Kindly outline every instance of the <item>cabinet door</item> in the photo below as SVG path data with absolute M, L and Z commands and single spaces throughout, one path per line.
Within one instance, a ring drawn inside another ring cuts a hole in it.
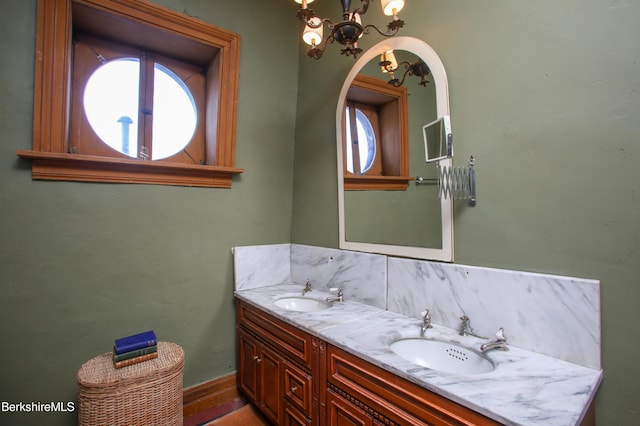
M 330 391 L 327 392 L 328 426 L 373 426 L 373 419 L 362 410 L 340 396 Z
M 287 401 L 285 401 L 282 426 L 311 426 L 311 420 L 302 413 L 294 406 Z
M 265 415 L 274 423 L 280 423 L 280 416 L 283 396 L 282 393 L 282 361 L 279 355 L 262 345 L 261 346 L 258 361 L 260 372 L 260 378 L 259 382 L 260 390 L 258 398 L 259 402 L 259 406 Z
M 258 403 L 258 368 L 259 350 L 257 341 L 252 336 L 240 329 L 238 334 L 239 338 L 239 358 L 238 375 L 239 387 L 252 402 Z

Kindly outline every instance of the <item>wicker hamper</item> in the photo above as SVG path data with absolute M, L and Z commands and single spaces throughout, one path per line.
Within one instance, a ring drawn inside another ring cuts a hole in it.
M 181 347 L 173 343 L 158 342 L 158 358 L 116 369 L 113 364 L 111 352 L 97 356 L 82 365 L 77 375 L 79 390 L 79 426 L 113 425 L 134 426 L 151 426 L 155 425 L 170 426 L 183 425 L 183 377 L 184 353 Z

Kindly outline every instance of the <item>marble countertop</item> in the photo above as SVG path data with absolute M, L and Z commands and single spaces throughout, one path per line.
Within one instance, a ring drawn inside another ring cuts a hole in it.
M 406 361 L 391 350 L 389 344 L 398 338 L 419 337 L 422 321 L 353 301 L 336 302 L 328 309 L 312 312 L 297 312 L 278 307 L 274 303 L 279 297 L 300 296 L 303 286 L 284 284 L 235 292 L 236 297 L 271 313 L 276 317 L 403 378 L 507 425 L 574 425 L 580 423 L 594 396 L 602 379 L 602 371 L 589 368 L 511 346 L 508 351 L 490 351 L 485 354 L 495 365 L 493 372 L 463 376 L 431 370 Z M 470 336 L 459 336 L 456 330 L 435 325 L 424 334 L 426 338 L 448 341 L 479 351 L 480 346 L 485 340 Z M 307 298 L 324 300 L 329 294 L 315 290 L 306 294 Z

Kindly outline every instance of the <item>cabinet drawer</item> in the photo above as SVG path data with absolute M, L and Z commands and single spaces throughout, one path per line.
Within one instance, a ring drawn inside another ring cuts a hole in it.
M 312 417 L 312 380 L 311 376 L 286 361 L 284 364 L 284 395 L 287 400 L 307 417 Z
M 426 424 L 435 425 L 496 425 L 500 424 L 478 413 L 416 385 L 331 345 L 327 345 L 327 364 L 328 383 L 334 386 L 337 393 L 344 393 L 354 398 L 379 416 L 383 416 L 396 423 L 418 425 Z
M 293 360 L 299 362 L 305 366 L 311 368 L 312 340 L 310 335 L 284 322 L 257 308 L 242 301 L 238 302 L 238 322 L 241 326 L 259 336 L 275 346 L 280 350 L 285 357 L 289 357 Z
M 373 422 L 372 417 L 350 402 L 338 395 L 330 391 L 327 394 L 327 408 L 328 412 L 327 417 L 329 426 L 373 426 Z

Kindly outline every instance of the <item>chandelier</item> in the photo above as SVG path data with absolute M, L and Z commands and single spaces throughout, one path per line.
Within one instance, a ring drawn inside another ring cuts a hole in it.
M 388 84 L 398 87 L 403 84 L 407 76 L 416 76 L 420 78 L 418 84 L 424 87 L 429 83 L 427 76 L 431 73 L 425 62 L 419 59 L 415 62 L 404 61 L 399 63 L 398 62 L 392 49 L 381 54 L 379 64 L 383 73 L 388 73 L 390 77 Z M 405 69 L 401 79 L 396 78 L 396 73 L 403 72 L 398 70 L 402 65 Z
M 404 21 L 399 19 L 398 13 L 404 6 L 404 0 L 381 0 L 382 12 L 388 16 L 393 16 L 392 21 L 387 24 L 387 30 L 384 32 L 371 24 L 363 26 L 361 17 L 367 12 L 371 0 L 360 0 L 363 4 L 357 10 L 351 11 L 351 0 L 340 0 L 343 11 L 343 21 L 335 22 L 327 18 L 319 18 L 312 9 L 308 8 L 308 4 L 315 0 L 293 0 L 301 5 L 297 13 L 298 18 L 305 24 L 302 37 L 305 43 L 312 46 L 307 55 L 318 60 L 323 54 L 326 46 L 336 41 L 342 45 L 341 54 L 356 58 L 362 51 L 357 45 L 358 39 L 373 29 L 383 36 L 388 37 L 394 36 L 404 25 Z M 323 28 L 325 23 L 330 33 L 323 42 Z

